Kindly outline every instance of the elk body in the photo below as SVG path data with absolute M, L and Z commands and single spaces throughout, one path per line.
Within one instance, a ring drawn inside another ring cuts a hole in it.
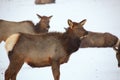
M 55 0 L 35 0 L 35 4 L 44 4 L 55 3 Z
M 17 22 L 2 20 L 0 20 L 0 42 L 3 41 L 5 41 L 9 36 L 18 32 L 28 33 L 33 34 L 37 34 L 45 32 L 48 32 L 49 27 L 50 28 L 49 24 L 50 18 L 53 16 L 46 17 L 48 16 L 41 16 L 37 14 L 37 15 L 40 19 L 40 20 L 35 26 L 32 21 L 25 21 Z
M 67 31 L 63 33 L 54 32 L 46 33 L 38 35 L 34 35 L 22 33 L 19 33 L 11 35 L 6 41 L 6 50 L 8 51 L 8 55 L 10 62 L 8 68 L 5 73 L 5 80 L 10 80 L 8 79 L 15 80 L 16 80 L 17 73 L 18 73 L 22 66 L 24 62 L 25 62 L 32 67 L 42 67 L 51 66 L 52 72 L 53 72 L 54 80 L 59 80 L 60 74 L 60 64 L 66 63 L 68 60 L 71 54 L 79 49 L 80 45 L 81 38 L 82 38 L 87 35 L 87 31 L 83 28 L 84 23 L 85 25 L 86 20 L 84 20 L 78 23 L 74 22 L 73 22 L 70 20 L 68 20 L 69 27 Z
M 116 52 L 116 57 L 118 61 L 118 67 L 120 67 L 120 41 L 115 35 L 108 33 L 100 33 L 88 31 L 88 33 L 87 37 L 86 37 L 82 39 L 80 45 L 81 43 L 80 48 L 98 47 L 101 48 L 102 47 L 106 48 L 107 47 L 113 47 L 113 48 Z

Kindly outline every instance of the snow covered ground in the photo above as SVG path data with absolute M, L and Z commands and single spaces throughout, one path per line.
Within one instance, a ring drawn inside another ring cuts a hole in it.
M 31 20 L 35 23 L 39 22 L 38 21 L 36 14 L 37 13 L 41 15 L 45 15 L 47 16 L 54 15 L 51 19 L 50 25 L 51 25 L 50 31 L 55 31 L 64 32 L 64 27 L 68 27 L 67 20 L 70 19 L 77 22 L 81 21 L 83 19 L 87 19 L 87 23 L 85 25 L 85 29 L 90 31 L 101 32 L 109 32 L 119 37 L 120 39 L 120 31 L 119 33 L 120 27 L 120 1 L 118 0 L 56 0 L 56 4 L 36 5 L 34 4 L 34 0 L 0 0 L 0 19 L 3 19 L 13 21 Z M 120 68 L 117 67 L 117 61 L 115 55 L 115 53 L 112 48 L 88 48 L 86 49 L 80 49 L 71 56 L 70 59 L 67 64 L 65 64 L 61 65 L 61 74 L 60 79 L 63 80 L 120 80 Z M 26 64 L 24 64 L 17 77 L 17 80 L 53 80 L 52 72 L 50 67 L 38 68 L 32 68 L 30 67 Z M 8 57 L 4 47 L 4 43 L 3 41 L 0 45 L 0 80 L 4 80 L 4 73 L 9 63 Z

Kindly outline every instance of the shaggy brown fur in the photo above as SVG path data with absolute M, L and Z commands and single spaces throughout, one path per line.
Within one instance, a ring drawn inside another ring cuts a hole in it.
M 37 14 L 37 15 L 40 19 L 40 20 L 35 27 L 35 25 L 34 25 L 32 21 L 26 21 L 16 22 L 10 21 L 0 20 L 0 42 L 3 41 L 5 41 L 9 36 L 18 32 L 28 33 L 33 34 L 37 34 L 45 32 L 48 32 L 49 27 L 50 29 L 49 22 L 49 21 L 52 16 L 46 17 L 48 16 L 41 16 Z
M 35 0 L 35 4 L 44 4 L 55 3 L 55 0 Z
M 46 33 L 38 35 L 33 35 L 22 33 L 17 33 L 20 34 L 19 38 L 17 39 L 16 44 L 10 45 L 14 48 L 12 50 L 8 51 L 8 55 L 10 62 L 9 66 L 5 73 L 5 80 L 10 80 L 8 79 L 15 80 L 16 80 L 17 73 L 18 73 L 22 66 L 24 62 L 28 63 L 31 67 L 41 67 L 50 66 L 52 67 L 53 77 L 54 75 L 54 80 L 59 80 L 60 72 L 60 64 L 67 62 L 71 54 L 79 49 L 80 45 L 80 41 L 81 37 L 82 37 L 88 34 L 86 30 L 83 27 L 84 23 L 85 25 L 86 20 L 84 20 L 79 23 L 73 22 L 70 20 L 68 20 L 69 27 L 67 31 L 63 33 L 52 32 L 50 33 Z M 11 43 L 11 38 L 13 38 L 15 34 L 14 34 L 8 38 L 7 41 L 9 43 L 9 40 Z M 10 44 L 6 44 L 6 46 L 10 46 L 8 45 Z M 13 41 L 14 43 L 14 40 Z

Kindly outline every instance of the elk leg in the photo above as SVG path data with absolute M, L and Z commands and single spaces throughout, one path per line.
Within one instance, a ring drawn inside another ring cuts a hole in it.
M 119 50 L 116 54 L 116 56 L 118 63 L 118 67 L 120 67 L 120 55 Z
M 11 62 L 8 68 L 5 73 L 5 80 L 7 80 L 11 79 L 12 80 L 16 80 L 16 78 L 17 74 L 21 68 L 23 64 L 24 63 L 18 62 L 20 63 L 14 63 L 13 65 Z
M 17 64 L 20 66 L 16 66 L 18 67 L 13 70 L 15 70 L 14 74 L 11 78 L 11 80 L 16 80 L 16 77 L 21 68 L 23 64 L 24 63 L 19 64 L 21 63 Z
M 59 70 L 60 66 L 60 65 L 58 61 L 52 61 L 52 71 L 54 78 L 54 80 L 59 80 L 60 72 L 60 68 Z
M 10 80 L 12 72 L 11 68 L 10 70 L 10 64 L 8 68 L 5 72 L 5 80 Z
M 18 59 L 20 58 L 16 59 L 12 60 L 14 59 L 10 60 L 10 63 L 8 68 L 5 72 L 5 80 L 11 80 L 9 79 L 14 80 L 16 80 L 17 73 L 18 73 L 22 66 L 24 62 L 20 59 Z

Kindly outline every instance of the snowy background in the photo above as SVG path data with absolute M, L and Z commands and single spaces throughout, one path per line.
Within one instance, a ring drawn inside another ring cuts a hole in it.
M 56 0 L 56 4 L 36 5 L 34 4 L 34 0 L 0 0 L 0 19 L 15 21 L 31 20 L 36 24 L 39 20 L 36 15 L 37 14 L 49 16 L 52 15 L 54 16 L 51 18 L 50 27 L 51 25 L 50 31 L 55 31 L 64 32 L 64 27 L 68 27 L 67 20 L 70 19 L 74 21 L 79 22 L 84 19 L 88 19 L 85 25 L 84 26 L 86 30 L 97 32 L 109 32 L 115 35 L 120 38 L 120 0 Z M 65 64 L 61 65 L 61 71 L 60 80 L 120 80 L 120 68 L 117 67 L 117 61 L 115 55 L 115 53 L 112 48 L 87 48 L 85 49 L 80 49 L 72 55 L 71 55 L 70 59 L 67 64 Z M 18 80 L 53 80 L 52 71 L 51 72 L 51 67 L 37 68 L 33 68 L 29 67 L 26 63 L 24 65 L 18 74 L 17 79 Z M 8 57 L 6 52 L 4 48 L 4 43 L 3 41 L 0 45 L 0 80 L 4 80 L 4 73 L 9 63 Z

